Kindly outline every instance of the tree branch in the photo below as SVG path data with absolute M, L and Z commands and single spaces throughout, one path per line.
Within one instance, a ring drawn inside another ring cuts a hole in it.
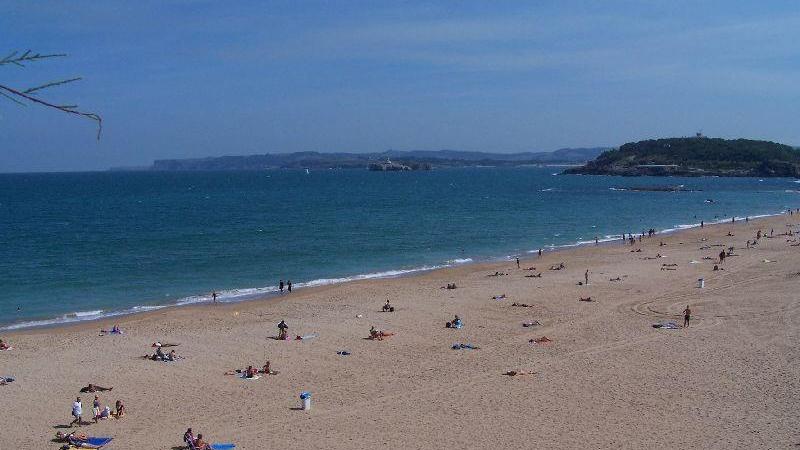
M 34 103 L 38 104 L 64 112 L 81 116 L 94 120 L 98 123 L 97 139 L 99 140 L 102 132 L 102 118 L 98 114 L 83 112 L 73 109 L 75 105 L 56 105 L 29 95 L 26 91 L 20 91 L 0 84 L 0 93 L 7 97 L 10 97 L 18 103 L 20 103 L 18 99 L 21 98 Z
M 22 54 L 18 56 L 18 51 L 14 51 L 10 54 L 0 60 L 0 65 L 13 64 L 24 68 L 23 62 L 35 62 L 44 59 L 68 56 L 65 54 L 47 54 L 43 55 L 38 53 L 31 53 L 31 50 L 27 50 Z
M 51 82 L 35 87 L 27 89 L 21 92 L 28 94 L 32 93 L 36 91 L 56 86 L 67 84 L 72 82 L 81 80 L 83 77 L 78 77 L 69 79 Z

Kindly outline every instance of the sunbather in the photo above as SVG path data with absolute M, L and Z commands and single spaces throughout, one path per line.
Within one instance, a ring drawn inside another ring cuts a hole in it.
M 81 394 L 82 393 L 90 393 L 106 391 L 110 391 L 114 388 L 112 387 L 108 388 L 100 386 L 95 385 L 91 383 L 88 384 L 88 385 L 80 389 Z
M 531 339 L 528 342 L 537 344 L 553 342 L 551 340 L 545 336 L 542 336 L 544 337 Z
M 454 319 L 450 322 L 446 322 L 446 327 L 449 328 L 460 328 L 464 325 L 458 315 L 455 315 Z
M 211 450 L 212 448 L 209 443 L 206 442 L 203 438 L 203 434 L 199 433 L 197 436 L 196 440 L 194 441 L 194 445 L 197 450 Z
M 524 303 L 517 303 L 515 302 L 511 304 L 511 306 L 516 307 L 533 307 L 535 306 Z
M 383 340 L 383 338 L 395 335 L 392 333 L 377 330 L 374 326 L 372 326 L 369 333 L 370 333 L 369 339 L 376 340 Z
M 390 301 L 387 299 L 386 303 L 384 304 L 382 309 L 384 313 L 385 312 L 394 312 L 395 310 L 395 308 L 394 307 L 390 305 Z
M 593 300 L 591 296 L 585 298 L 583 297 L 579 297 L 579 301 L 588 302 L 593 302 Z
M 2 339 L 0 339 L 0 350 L 7 350 L 11 348 L 12 347 L 8 344 Z
M 513 376 L 533 375 L 538 373 L 531 371 L 518 370 L 520 371 L 513 370 L 511 370 L 506 372 L 502 375 Z
M 115 415 L 118 419 L 124 416 L 125 414 L 125 407 L 122 401 L 121 400 L 117 400 L 115 404 L 115 411 L 116 409 Z

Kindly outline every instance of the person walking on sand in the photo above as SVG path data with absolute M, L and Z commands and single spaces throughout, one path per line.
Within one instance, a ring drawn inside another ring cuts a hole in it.
M 683 312 L 684 316 L 684 327 L 689 327 L 690 320 L 691 316 L 691 310 L 688 304 L 687 306 Z
M 74 418 L 72 422 L 68 425 L 70 426 L 77 423 L 78 427 L 82 425 L 82 407 L 81 398 L 78 396 L 72 406 L 72 415 Z
M 516 257 L 516 263 L 518 270 L 520 267 L 520 261 L 518 257 Z
M 284 281 L 281 279 L 279 282 L 279 287 L 280 293 L 283 293 L 284 289 Z
M 291 293 L 292 291 L 292 284 L 291 280 L 287 280 L 287 282 L 288 292 Z
M 589 283 L 589 272 L 588 268 L 585 272 L 585 285 L 588 285 Z

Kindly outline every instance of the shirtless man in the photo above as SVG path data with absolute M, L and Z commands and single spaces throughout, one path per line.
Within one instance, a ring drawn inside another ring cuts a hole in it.
M 684 316 L 684 327 L 689 327 L 689 324 L 691 316 L 691 310 L 688 304 L 687 306 L 683 312 Z

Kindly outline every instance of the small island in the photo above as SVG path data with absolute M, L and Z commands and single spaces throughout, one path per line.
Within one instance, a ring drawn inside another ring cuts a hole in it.
M 707 138 L 698 133 L 696 137 L 671 138 L 648 140 L 625 144 L 618 148 L 607 151 L 583 166 L 567 169 L 562 173 L 569 174 L 639 176 L 725 176 L 748 177 L 800 177 L 800 150 L 787 145 L 766 141 L 742 139 L 729 140 L 718 138 Z

